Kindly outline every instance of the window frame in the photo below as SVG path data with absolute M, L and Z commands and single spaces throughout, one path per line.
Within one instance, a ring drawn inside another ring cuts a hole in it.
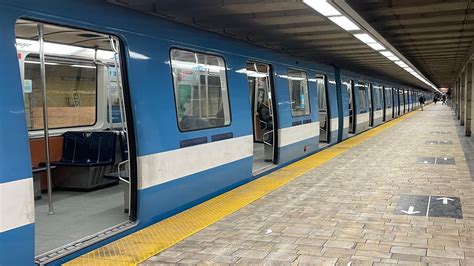
M 232 117 L 232 113 L 230 97 L 230 89 L 228 84 L 229 82 L 228 80 L 227 63 L 224 55 L 207 51 L 206 52 L 199 50 L 184 47 L 176 46 L 171 46 L 168 51 L 169 59 L 169 63 L 171 87 L 173 90 L 173 95 L 175 110 L 176 125 L 180 133 L 185 133 L 213 129 L 226 128 L 231 126 L 233 121 Z M 173 70 L 172 61 L 172 54 L 173 50 L 177 50 L 182 51 L 199 54 L 208 55 L 212 56 L 219 57 L 223 60 L 225 72 L 225 84 L 227 91 L 227 99 L 229 111 L 229 124 L 221 126 L 217 126 L 207 127 L 196 129 L 186 130 L 182 130 L 180 126 L 180 122 L 178 114 L 178 107 L 176 94 L 176 90 L 174 82 Z
M 50 131 L 54 134 L 55 131 L 60 131 L 66 129 L 75 129 L 82 128 L 87 129 L 96 127 L 100 121 L 99 121 L 98 117 L 99 113 L 99 77 L 98 68 L 96 64 L 95 67 L 95 110 L 94 123 L 87 125 L 66 126 L 62 127 L 48 127 Z M 31 55 L 39 55 L 38 53 L 31 53 L 21 54 L 24 58 L 22 68 L 23 66 L 21 77 L 22 84 L 21 85 L 23 90 L 25 75 L 26 58 Z M 37 132 L 44 131 L 44 123 L 41 128 L 35 129 L 28 129 L 28 132 L 33 136 L 37 134 Z M 61 58 L 66 58 L 68 57 L 62 56 L 54 56 Z M 25 102 L 23 104 L 25 112 L 26 111 Z M 45 64 L 46 62 L 46 56 L 45 54 Z M 56 25 L 55 23 L 50 25 Z M 43 106 L 40 107 L 43 109 Z M 46 107 L 49 108 L 49 106 Z M 30 20 L 33 21 L 35 20 Z M 66 27 L 68 26 L 63 26 Z
M 310 116 L 311 114 L 311 109 L 309 89 L 308 75 L 306 71 L 301 69 L 293 68 L 287 68 L 287 73 L 286 71 L 287 76 L 288 92 L 290 107 L 290 111 L 291 115 L 293 118 L 298 117 Z M 306 114 L 294 115 L 291 101 L 292 98 L 290 88 L 290 83 L 289 74 L 290 70 L 293 71 L 297 71 L 305 74 L 307 96 L 308 109 L 308 113 Z

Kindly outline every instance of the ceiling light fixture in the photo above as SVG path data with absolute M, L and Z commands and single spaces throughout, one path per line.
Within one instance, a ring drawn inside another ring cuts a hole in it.
M 342 28 L 347 31 L 356 31 L 361 29 L 354 23 L 345 16 L 331 16 L 333 17 L 329 17 L 329 19 Z
M 374 43 L 376 42 L 375 39 L 374 39 L 369 35 L 365 33 L 356 33 L 358 34 L 354 34 L 354 36 L 363 42 L 367 44 L 370 43 Z
M 322 0 L 303 0 L 303 2 L 321 14 L 327 17 L 330 16 L 341 16 L 341 13 L 325 0 L 321 1 Z
M 371 47 L 373 49 L 377 51 L 380 51 L 385 50 L 385 47 L 380 44 L 381 43 L 376 42 L 374 43 L 368 43 L 367 45 Z

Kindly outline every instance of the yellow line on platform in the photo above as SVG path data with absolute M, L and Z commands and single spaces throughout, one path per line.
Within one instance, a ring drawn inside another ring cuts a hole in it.
M 212 224 L 231 214 L 309 171 L 325 163 L 387 129 L 401 122 L 416 112 L 412 112 L 363 133 L 355 136 L 315 154 L 305 158 L 218 196 L 173 216 L 102 247 L 90 252 L 67 263 L 64 265 L 135 265 L 159 253 Z

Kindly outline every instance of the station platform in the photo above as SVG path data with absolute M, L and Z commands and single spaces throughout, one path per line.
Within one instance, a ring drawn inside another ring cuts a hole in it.
M 67 265 L 105 264 L 126 265 L 141 263 L 145 265 L 168 264 L 273 264 L 360 265 L 415 264 L 474 265 L 474 193 L 472 153 L 469 138 L 464 137 L 458 121 L 450 107 L 438 104 L 425 107 L 425 111 L 415 111 L 283 168 L 161 222 L 71 261 Z

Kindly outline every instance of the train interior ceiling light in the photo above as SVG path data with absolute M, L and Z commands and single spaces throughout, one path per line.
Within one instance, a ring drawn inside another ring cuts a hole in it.
M 303 2 L 311 8 L 327 18 L 352 35 L 379 53 L 399 66 L 422 82 L 436 90 L 439 91 L 436 86 L 417 71 L 412 68 L 406 63 L 396 56 L 379 42 L 362 29 L 348 17 L 343 14 L 330 3 L 326 0 L 303 0 Z

